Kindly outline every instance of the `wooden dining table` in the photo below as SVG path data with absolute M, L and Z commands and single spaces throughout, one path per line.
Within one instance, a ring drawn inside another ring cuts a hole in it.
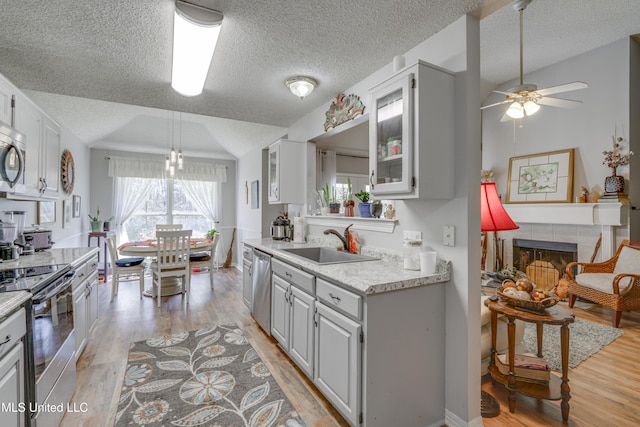
M 118 252 L 122 255 L 129 257 L 136 257 L 155 258 L 157 255 L 157 240 L 151 238 L 150 240 L 127 242 L 118 247 Z M 163 278 L 161 283 L 163 296 L 168 296 L 182 293 L 182 287 L 177 278 L 173 277 Z M 211 251 L 212 247 L 212 242 L 205 238 L 191 238 L 191 252 Z M 143 295 L 153 297 L 153 288 L 152 286 L 144 290 Z

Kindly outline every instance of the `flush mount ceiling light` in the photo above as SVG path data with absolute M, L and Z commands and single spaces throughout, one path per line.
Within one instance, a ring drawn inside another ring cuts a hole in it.
M 540 105 L 563 108 L 575 108 L 582 103 L 579 101 L 550 97 L 547 95 L 587 88 L 588 84 L 579 81 L 541 89 L 537 89 L 537 86 L 532 84 L 523 84 L 523 40 L 524 10 L 533 0 L 513 0 L 513 8 L 520 14 L 520 62 L 519 85 L 505 92 L 495 90 L 494 92 L 507 96 L 505 100 L 486 106 L 480 108 L 483 109 L 505 104 L 510 104 L 506 112 L 501 121 L 505 121 L 510 119 L 518 119 L 535 114 L 540 109 Z
M 315 79 L 309 77 L 303 76 L 296 76 L 288 79 L 285 82 L 286 85 L 293 94 L 301 99 L 307 96 L 314 90 L 318 83 Z
M 195 96 L 201 94 L 207 76 L 220 31 L 223 16 L 220 12 L 177 0 L 174 18 L 174 38 L 173 51 L 172 88 L 184 96 Z

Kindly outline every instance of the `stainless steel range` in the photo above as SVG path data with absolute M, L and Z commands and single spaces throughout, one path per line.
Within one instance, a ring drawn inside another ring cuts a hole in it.
M 64 409 L 74 393 L 76 383 L 75 366 L 75 339 L 73 323 L 73 303 L 71 282 L 75 273 L 69 265 L 52 265 L 50 266 L 22 268 L 0 271 L 0 292 L 24 290 L 33 293 L 31 310 L 27 315 L 27 334 L 25 340 L 25 386 L 28 410 L 27 425 L 42 427 L 47 426 L 58 426 L 65 411 L 50 410 L 61 405 Z

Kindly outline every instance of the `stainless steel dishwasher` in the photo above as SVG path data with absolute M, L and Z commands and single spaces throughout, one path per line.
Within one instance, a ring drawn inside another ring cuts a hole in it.
M 271 322 L 271 255 L 261 251 L 254 249 L 253 253 L 252 272 L 252 315 L 265 332 L 270 336 Z

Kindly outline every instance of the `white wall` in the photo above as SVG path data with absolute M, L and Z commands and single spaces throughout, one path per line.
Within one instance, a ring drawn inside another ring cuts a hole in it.
M 72 195 L 79 195 L 81 199 L 81 211 L 86 212 L 89 198 L 90 176 L 90 150 L 84 143 L 67 129 L 61 122 L 61 150 L 68 149 L 73 155 L 75 167 L 75 179 L 73 193 L 67 196 L 61 189 L 56 202 L 56 223 L 42 226 L 51 230 L 55 248 L 87 246 L 87 232 L 91 229 L 87 217 L 82 215 L 71 219 L 68 227 L 63 228 L 63 202 L 72 202 Z M 37 222 L 37 201 L 16 201 L 0 199 L 0 211 L 11 210 L 25 210 L 25 228 L 32 228 Z M 3 221 L 8 221 L 9 217 L 3 213 L 0 217 Z M 55 116 L 46 111 L 45 112 L 55 120 Z
M 87 212 L 95 213 L 97 206 L 100 206 L 101 216 L 107 218 L 111 215 L 113 203 L 113 178 L 108 176 L 108 162 L 107 158 L 111 156 L 122 157 L 152 159 L 164 159 L 162 155 L 142 153 L 125 152 L 113 150 L 91 149 L 90 157 L 91 167 L 91 198 L 83 205 L 82 216 L 88 221 Z M 220 250 L 226 255 L 231 241 L 233 229 L 236 225 L 236 194 L 239 194 L 236 185 L 236 161 L 230 160 L 185 157 L 185 162 L 193 161 L 203 163 L 224 164 L 227 168 L 227 182 L 221 184 L 221 202 L 222 206 L 220 220 L 216 227 L 221 233 Z M 233 263 L 237 261 L 237 251 L 233 252 Z M 236 234 L 236 242 L 238 237 Z

